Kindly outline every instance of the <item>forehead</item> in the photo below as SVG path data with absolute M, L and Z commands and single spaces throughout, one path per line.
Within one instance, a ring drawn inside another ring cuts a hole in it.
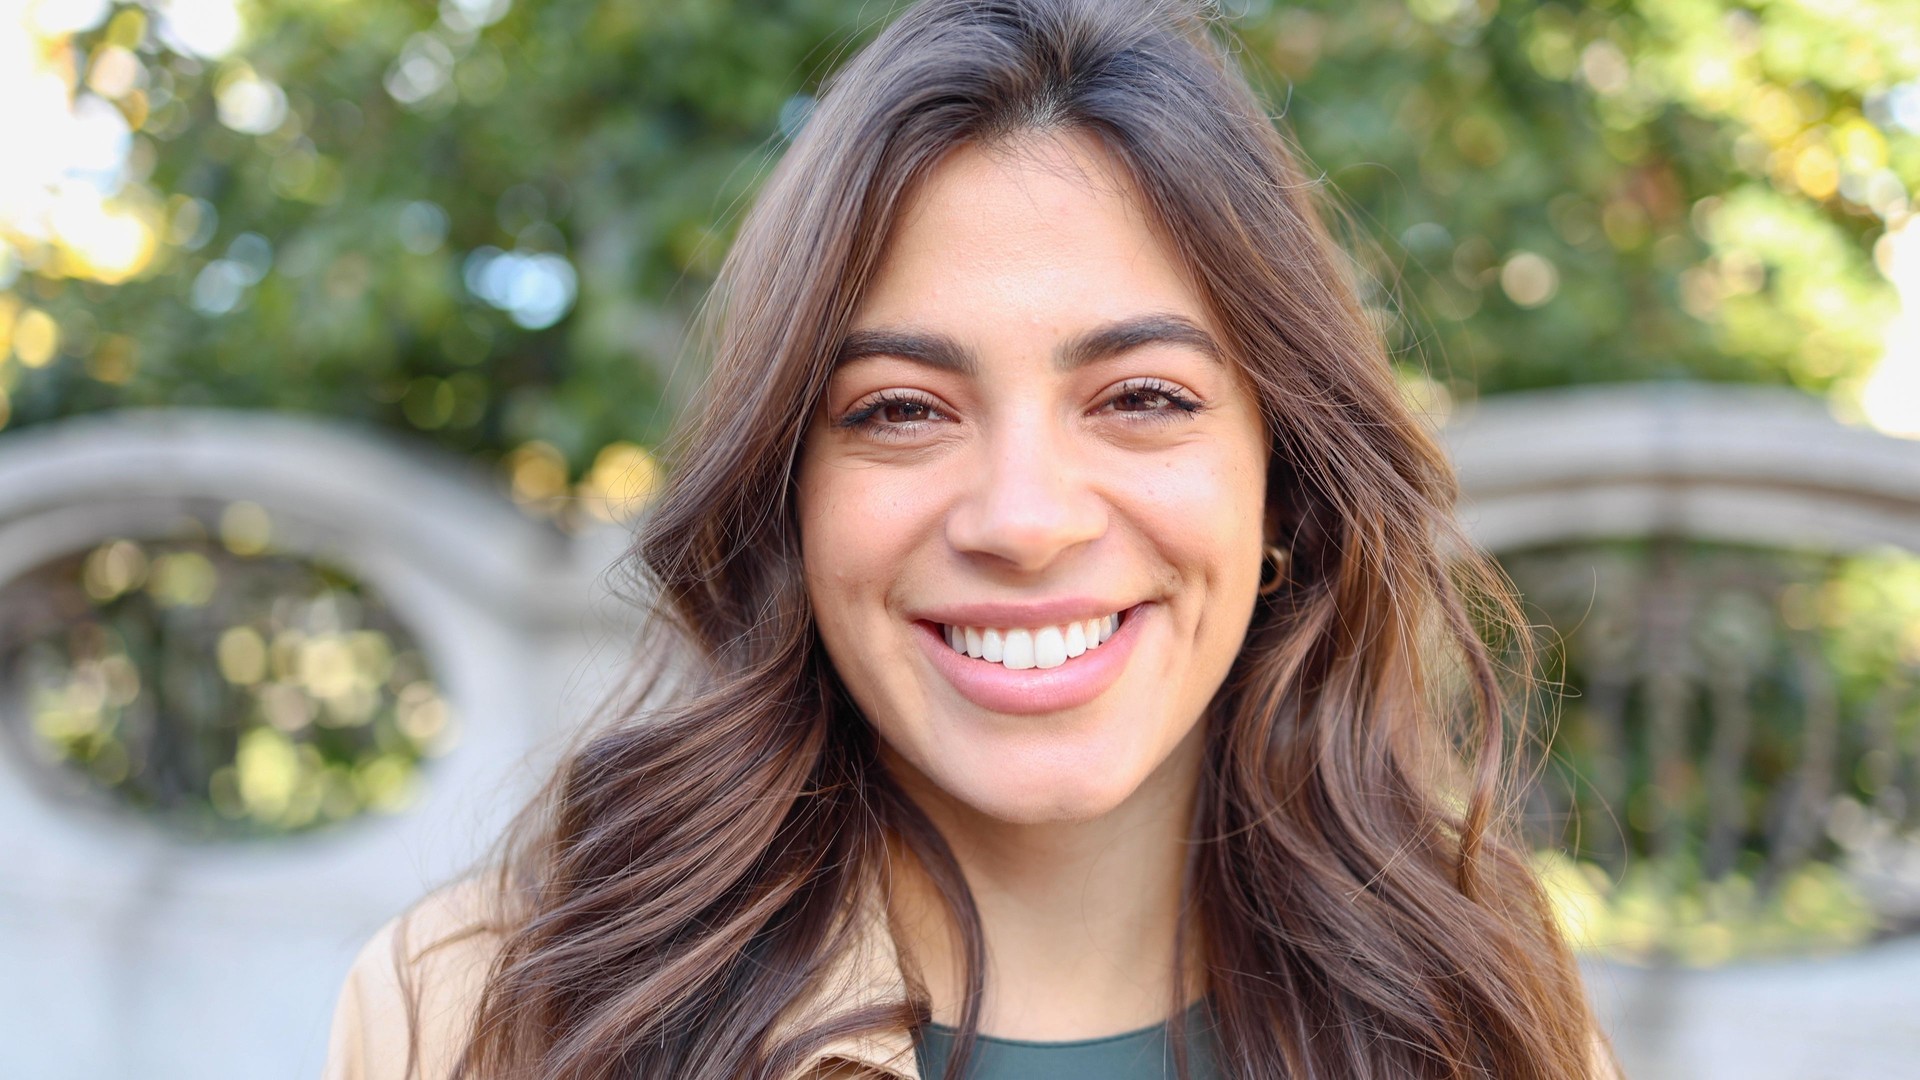
M 922 325 L 936 319 L 952 328 L 994 325 L 1075 331 L 1088 322 L 1127 318 L 1148 309 L 1177 313 L 1205 325 L 1205 310 L 1196 289 L 1153 223 L 1139 193 L 1124 170 L 1095 137 L 1083 131 L 1029 135 L 990 145 L 966 143 L 944 157 L 911 192 L 894 225 L 879 270 L 863 297 L 855 325 L 909 320 Z

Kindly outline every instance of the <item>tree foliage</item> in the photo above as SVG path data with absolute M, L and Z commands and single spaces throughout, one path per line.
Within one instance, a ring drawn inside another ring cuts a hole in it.
M 415 430 L 457 451 L 539 466 L 531 495 L 563 493 L 609 445 L 656 441 L 689 382 L 683 333 L 744 203 L 836 62 L 887 18 L 883 6 L 841 0 L 600 2 L 588 0 L 444 0 L 439 7 L 350 0 L 257 0 L 242 9 L 236 35 L 210 44 L 177 14 L 192 5 L 103 7 L 94 25 L 41 36 L 44 62 L 86 106 L 109 101 L 124 120 L 123 163 L 99 184 L 125 238 L 106 261 L 28 205 L 2 218 L 0 316 L 15 353 L 0 374 L 14 425 L 120 405 L 195 403 L 309 410 Z M 1875 240 L 1906 216 L 1920 175 L 1920 25 L 1899 0 L 1834 5 L 1726 0 L 1521 4 L 1474 0 L 1228 3 L 1222 26 L 1345 210 L 1399 356 L 1456 395 L 1649 376 L 1752 380 L 1844 393 L 1875 360 L 1894 294 L 1872 264 Z

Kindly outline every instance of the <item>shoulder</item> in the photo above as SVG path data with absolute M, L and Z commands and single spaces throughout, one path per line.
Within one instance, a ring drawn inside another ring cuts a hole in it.
M 347 975 L 335 1008 L 324 1080 L 439 1080 L 449 1074 L 467 1036 L 467 1029 L 501 938 L 494 914 L 495 892 L 481 880 L 467 880 L 439 889 L 381 928 L 361 949 Z

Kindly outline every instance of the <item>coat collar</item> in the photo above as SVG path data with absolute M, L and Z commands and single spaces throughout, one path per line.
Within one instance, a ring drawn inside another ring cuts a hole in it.
M 848 917 L 853 921 L 853 941 L 829 965 L 818 981 L 775 1022 L 775 1036 L 783 1036 L 831 1017 L 865 1007 L 905 1001 L 909 992 L 887 916 L 884 895 L 871 881 L 861 889 Z M 846 1036 L 819 1047 L 790 1079 L 841 1076 L 849 1065 L 897 1080 L 921 1080 L 911 1033 L 906 1029 Z

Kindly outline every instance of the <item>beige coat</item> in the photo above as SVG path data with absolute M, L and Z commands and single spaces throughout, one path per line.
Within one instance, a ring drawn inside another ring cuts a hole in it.
M 400 1080 L 408 1075 L 409 1034 L 406 997 L 396 964 L 395 946 L 403 932 L 405 961 L 419 1001 L 419 1069 L 411 1075 L 424 1080 L 442 1080 L 450 1073 L 499 939 L 478 934 L 429 949 L 479 921 L 483 897 L 479 885 L 469 883 L 446 888 L 428 897 L 408 915 L 386 924 L 360 952 L 348 974 L 334 1014 L 324 1080 Z M 846 1009 L 904 999 L 907 991 L 891 934 L 887 932 L 883 911 L 870 899 L 861 909 L 862 932 L 857 947 L 844 956 L 818 990 L 792 1008 L 780 1023 L 786 1030 Z M 837 1080 L 842 1077 L 879 1075 L 904 1080 L 920 1080 L 910 1035 L 904 1031 L 880 1036 L 843 1038 L 821 1049 L 793 1075 L 792 1080 Z

